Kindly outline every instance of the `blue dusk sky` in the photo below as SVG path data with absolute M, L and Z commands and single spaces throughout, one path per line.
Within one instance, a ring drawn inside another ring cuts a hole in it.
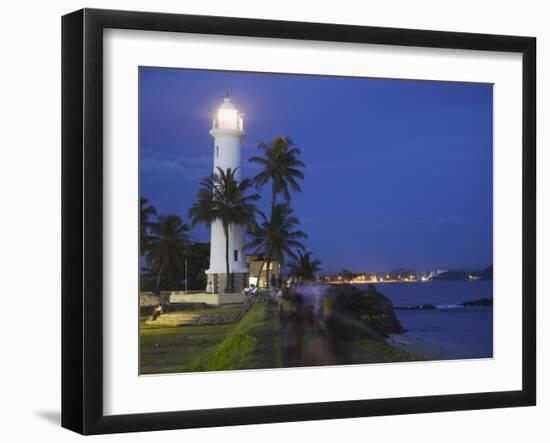
M 493 87 L 488 84 L 460 83 L 173 69 L 142 67 L 140 71 L 140 177 L 141 195 L 149 199 L 161 214 L 176 213 L 189 223 L 188 210 L 194 201 L 200 180 L 212 172 L 214 144 L 209 132 L 214 114 L 228 89 L 236 107 L 243 113 L 246 135 L 243 141 L 243 174 L 252 178 L 259 170 L 247 160 L 258 153 L 257 145 L 279 135 L 288 135 L 301 150 L 301 158 L 306 165 L 301 194 L 293 194 L 292 205 L 304 231 L 310 236 L 304 243 L 322 263 L 324 272 L 333 272 L 345 268 L 358 272 L 377 272 L 403 268 L 421 271 L 435 268 L 484 267 L 492 263 L 492 193 Z M 209 229 L 199 225 L 190 234 L 195 240 L 209 241 Z M 269 192 L 265 188 L 262 208 L 266 209 Z

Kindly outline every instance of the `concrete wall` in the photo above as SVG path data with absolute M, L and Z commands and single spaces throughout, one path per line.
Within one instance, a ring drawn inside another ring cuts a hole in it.
M 186 293 L 183 291 L 173 291 L 170 295 L 170 303 L 204 303 L 210 305 L 239 304 L 244 302 L 244 297 L 241 293 L 229 294 L 218 294 L 196 293 Z

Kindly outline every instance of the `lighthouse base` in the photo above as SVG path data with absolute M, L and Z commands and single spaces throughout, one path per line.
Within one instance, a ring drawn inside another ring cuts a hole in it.
M 207 273 L 207 291 L 215 294 L 232 293 L 240 293 L 244 288 L 248 286 L 248 273 L 234 273 L 230 274 L 220 273 Z M 233 287 L 231 288 L 231 277 L 232 279 Z

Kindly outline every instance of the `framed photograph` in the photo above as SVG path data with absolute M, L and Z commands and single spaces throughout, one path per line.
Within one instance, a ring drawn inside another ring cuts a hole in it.
M 217 17 L 83 9 L 62 18 L 62 164 L 63 177 L 62 426 L 83 434 L 93 434 L 536 405 L 536 325 L 535 38 Z

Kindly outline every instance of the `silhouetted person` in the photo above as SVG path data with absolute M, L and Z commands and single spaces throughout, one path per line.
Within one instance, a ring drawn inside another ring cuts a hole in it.
M 154 309 L 151 318 L 152 321 L 154 321 L 161 316 L 162 312 L 162 307 L 159 303 Z

